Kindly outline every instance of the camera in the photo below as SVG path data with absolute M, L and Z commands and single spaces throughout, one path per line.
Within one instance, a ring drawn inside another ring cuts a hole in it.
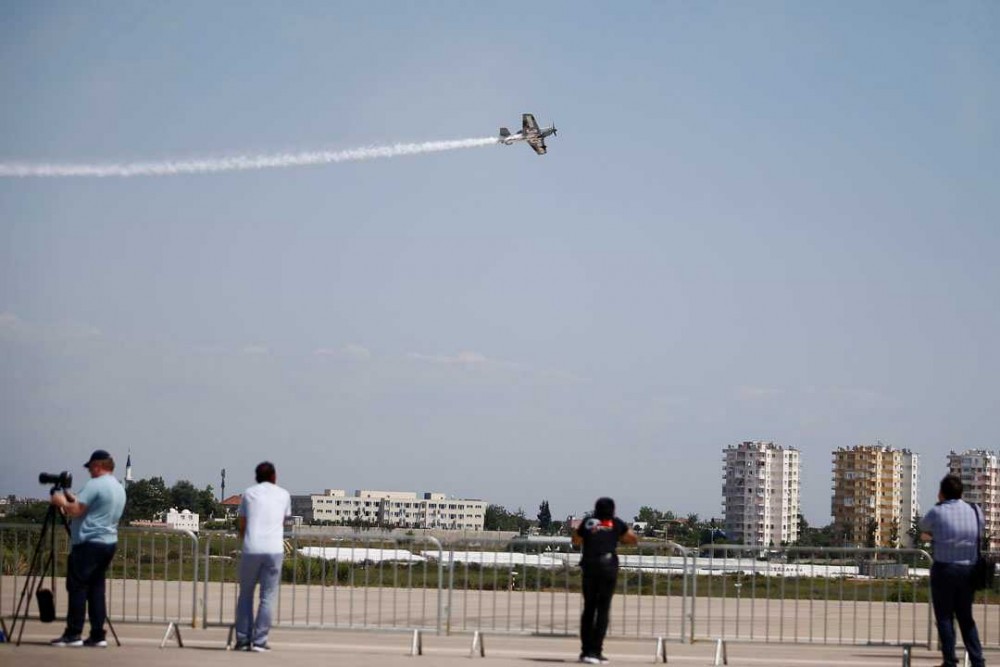
M 53 485 L 53 490 L 65 489 L 72 487 L 72 475 L 67 471 L 63 471 L 59 473 L 47 473 L 43 472 L 39 474 L 39 484 L 49 484 Z

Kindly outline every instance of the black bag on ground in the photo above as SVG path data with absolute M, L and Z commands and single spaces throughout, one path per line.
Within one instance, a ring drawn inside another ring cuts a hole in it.
M 977 558 L 973 566 L 971 575 L 973 590 L 979 590 L 992 589 L 994 584 L 996 569 L 996 559 L 991 556 L 984 556 L 982 553 L 982 546 L 983 536 L 981 530 L 977 536 Z M 971 505 L 976 515 L 978 529 L 980 515 L 978 510 L 975 505 Z
M 50 623 L 54 621 L 56 617 L 54 598 L 52 590 L 39 588 L 36 592 L 36 597 L 39 613 L 39 618 L 42 623 Z

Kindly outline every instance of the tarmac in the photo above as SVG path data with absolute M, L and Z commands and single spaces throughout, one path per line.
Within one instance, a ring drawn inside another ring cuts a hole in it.
M 20 647 L 10 643 L 0 644 L 0 667 L 26 667 L 62 665 L 106 667 L 132 666 L 153 667 L 209 667 L 252 664 L 310 667 L 318 665 L 345 665 L 363 667 L 460 667 L 480 662 L 485 667 L 537 667 L 544 664 L 577 664 L 579 641 L 572 637 L 483 634 L 473 652 L 475 635 L 468 633 L 441 636 L 425 632 L 420 634 L 421 655 L 412 655 L 415 639 L 413 633 L 395 632 L 295 629 L 273 630 L 270 637 L 271 653 L 238 652 L 226 649 L 228 631 L 224 628 L 199 629 L 179 627 L 180 642 L 165 624 L 116 624 L 121 646 L 116 646 L 109 632 L 109 648 L 57 648 L 47 643 L 61 632 L 61 624 L 44 625 L 30 620 L 25 626 Z M 723 648 L 715 640 L 688 644 L 665 642 L 666 664 L 695 667 L 722 664 L 722 648 L 728 665 L 754 667 L 814 667 L 828 665 L 863 667 L 883 667 L 903 665 L 903 649 L 897 646 L 752 643 L 727 642 Z M 657 640 L 608 639 L 604 650 L 612 665 L 664 664 L 664 655 L 657 655 Z M 913 647 L 910 664 L 916 667 L 931 667 L 941 664 L 940 654 L 923 647 Z

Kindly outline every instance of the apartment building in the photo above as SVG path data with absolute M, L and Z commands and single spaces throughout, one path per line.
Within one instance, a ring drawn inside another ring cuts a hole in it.
M 898 449 L 880 444 L 837 448 L 833 453 L 833 483 L 832 516 L 847 545 L 888 547 L 911 546 L 912 542 L 908 534 L 914 519 L 919 513 L 918 489 L 919 471 L 919 456 L 907 449 Z
M 986 532 L 989 539 L 989 547 L 991 551 L 1000 550 L 1000 462 L 996 453 L 984 450 L 969 449 L 959 453 L 952 451 L 948 454 L 948 465 L 949 473 L 960 477 L 964 486 L 963 499 L 971 503 L 978 504 L 983 510 Z
M 480 500 L 459 499 L 449 498 L 443 493 L 424 493 L 419 499 L 414 492 L 359 490 L 349 497 L 344 490 L 328 489 L 323 494 L 311 495 L 313 520 L 347 524 L 357 522 L 369 525 L 409 528 L 435 528 L 457 530 L 483 530 L 487 502 Z
M 797 542 L 799 536 L 800 490 L 800 455 L 797 449 L 778 445 L 772 442 L 748 441 L 724 448 L 723 514 L 725 531 L 730 540 L 743 542 L 748 545 L 775 546 Z

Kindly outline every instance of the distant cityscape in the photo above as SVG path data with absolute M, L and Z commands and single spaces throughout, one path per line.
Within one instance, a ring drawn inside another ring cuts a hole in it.
M 832 452 L 831 525 L 835 543 L 846 546 L 891 547 L 914 547 L 921 510 L 918 500 L 920 455 L 880 443 L 841 447 Z M 798 543 L 803 523 L 801 515 L 801 466 L 799 450 L 768 441 L 746 441 L 723 448 L 722 533 L 726 541 L 752 546 L 773 547 Z M 487 529 L 487 517 L 493 505 L 483 499 L 458 499 L 439 492 L 384 491 L 327 489 L 320 493 L 292 495 L 292 510 L 299 524 L 481 532 Z M 979 449 L 948 453 L 947 472 L 962 478 L 965 499 L 982 507 L 990 549 L 1000 550 L 1000 460 L 995 452 Z M 129 517 L 133 525 L 164 526 L 196 531 L 204 521 L 192 507 L 170 507 L 150 516 Z M 232 520 L 238 510 L 240 495 L 219 499 L 212 517 L 218 521 Z M 0 518 L 17 514 L 17 508 L 42 502 L 34 498 L 0 497 Z M 147 480 L 135 482 L 129 454 L 122 481 L 136 492 Z M 189 491 L 202 494 L 200 507 L 212 506 L 210 487 L 199 493 L 186 481 Z M 646 534 L 657 534 L 656 527 L 641 525 Z M 531 522 L 521 515 L 521 525 Z M 164 486 L 159 495 L 168 495 Z

